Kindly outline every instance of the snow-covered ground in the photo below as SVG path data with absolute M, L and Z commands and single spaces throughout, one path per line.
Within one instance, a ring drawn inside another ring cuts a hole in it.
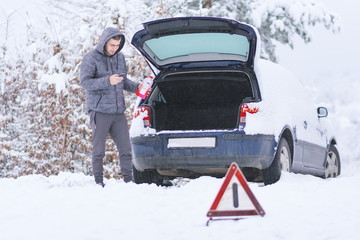
M 317 53 L 317 57 L 308 52 L 301 57 L 299 51 L 289 53 L 298 71 L 294 71 L 308 87 L 315 100 L 328 107 L 331 118 L 338 131 L 339 150 L 342 160 L 342 175 L 335 179 L 323 179 L 311 176 L 289 173 L 284 174 L 278 183 L 264 187 L 254 183 L 248 184 L 267 214 L 263 217 L 251 217 L 238 221 L 216 221 L 206 228 L 207 213 L 224 179 L 205 177 L 190 181 L 184 180 L 176 182 L 176 186 L 166 188 L 153 185 L 137 185 L 133 183 L 128 184 L 112 179 L 106 181 L 106 188 L 101 188 L 93 183 L 93 177 L 80 174 L 63 173 L 58 176 L 45 177 L 38 175 L 27 176 L 16 179 L 0 179 L 0 240 L 15 240 L 24 239 L 28 240 L 57 239 L 65 240 L 138 239 L 182 239 L 195 239 L 199 240 L 222 239 L 332 239 L 336 240 L 351 239 L 358 239 L 358 230 L 360 211 L 358 201 L 360 197 L 360 151 L 359 144 L 360 118 L 359 74 L 354 72 L 346 74 L 342 71 L 335 72 L 336 69 L 343 69 L 342 64 L 348 65 L 346 61 L 349 57 L 338 55 L 333 62 L 325 55 Z M 310 68 L 305 71 L 300 67 L 305 62 L 309 65 L 321 64 L 321 71 L 314 75 L 314 68 Z M 355 1 L 349 0 L 341 4 L 349 9 L 357 9 L 352 5 Z M 345 53 L 357 52 L 353 46 L 347 46 Z M 322 61 L 321 57 L 337 65 L 330 68 L 328 64 Z M 353 23 L 356 17 L 342 15 Z M 285 64 L 289 60 L 279 57 Z M 359 61 L 348 60 L 354 65 Z M 345 25 L 345 33 L 354 33 L 347 30 Z M 301 76 L 299 72 L 307 72 Z
M 207 228 L 206 223 L 206 215 L 224 179 L 205 177 L 187 182 L 182 182 L 180 187 L 158 187 L 154 185 L 137 185 L 133 183 L 127 184 L 121 181 L 107 180 L 105 188 L 95 185 L 91 177 L 80 174 L 63 173 L 58 176 L 45 177 L 32 175 L 15 179 L 0 179 L 1 196 L 0 201 L 0 238 L 6 240 L 32 239 L 37 240 L 54 240 L 127 239 L 177 239 L 181 240 L 188 239 L 206 240 L 215 239 L 300 239 L 358 239 L 358 227 L 360 212 L 358 201 L 360 197 L 359 185 L 360 175 L 347 174 L 346 171 L 340 178 L 326 180 L 312 176 L 288 173 L 284 174 L 279 182 L 273 185 L 262 187 L 255 183 L 248 184 L 266 213 L 265 217 L 250 217 L 237 221 L 232 220 L 211 222 Z

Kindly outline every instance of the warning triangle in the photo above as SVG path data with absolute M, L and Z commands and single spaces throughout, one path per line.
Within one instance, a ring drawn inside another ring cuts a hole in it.
M 223 217 L 242 216 L 246 216 L 257 215 L 264 216 L 265 212 L 264 211 L 249 187 L 245 178 L 240 169 L 236 163 L 232 163 L 226 175 L 223 183 L 211 207 L 207 214 L 208 217 Z

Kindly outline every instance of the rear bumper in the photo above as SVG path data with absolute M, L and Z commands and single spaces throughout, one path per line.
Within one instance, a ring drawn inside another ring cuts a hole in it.
M 168 133 L 160 134 L 152 136 L 145 136 L 132 138 L 133 162 L 136 169 L 142 171 L 151 169 L 164 170 L 187 170 L 194 171 L 204 169 L 227 169 L 232 162 L 236 162 L 240 167 L 251 167 L 261 169 L 269 167 L 273 160 L 276 150 L 277 144 L 273 135 L 265 135 L 261 134 L 253 135 L 247 135 L 241 131 L 233 131 L 231 132 L 214 132 Z M 177 149 L 172 149 L 168 148 L 168 138 L 183 138 L 185 137 L 195 138 L 200 137 L 212 137 L 216 139 L 216 143 L 215 147 L 205 148 L 196 148 L 188 147 Z

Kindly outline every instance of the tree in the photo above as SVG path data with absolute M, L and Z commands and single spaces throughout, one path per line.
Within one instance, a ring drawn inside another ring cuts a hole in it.
M 339 19 L 333 14 L 329 12 L 319 3 L 313 0 L 242 0 L 213 0 L 213 6 L 210 10 L 209 15 L 221 17 L 230 17 L 255 26 L 259 31 L 262 43 L 261 54 L 262 57 L 276 62 L 276 43 L 287 45 L 294 49 L 294 41 L 298 36 L 306 43 L 311 42 L 311 27 L 318 25 L 322 25 L 327 29 L 336 32 L 340 31 L 340 26 Z
M 340 31 L 340 26 L 339 19 L 333 14 L 329 12 L 319 3 L 313 0 L 168 0 L 154 1 L 144 0 L 153 11 L 148 20 L 179 16 L 209 16 L 231 18 L 255 26 L 259 31 L 261 38 L 261 57 L 277 62 L 276 47 L 277 43 L 287 45 L 294 49 L 294 41 L 298 36 L 306 43 L 311 42 L 311 27 L 318 25 L 322 25 L 327 29 L 336 32 Z

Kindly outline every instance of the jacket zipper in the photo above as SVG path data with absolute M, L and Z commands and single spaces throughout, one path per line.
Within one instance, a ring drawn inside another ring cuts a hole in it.
M 116 85 L 114 85 L 115 96 L 116 100 L 115 98 L 116 106 L 116 113 L 118 113 L 118 98 L 116 89 Z
M 114 87 L 115 95 L 116 111 L 115 113 L 118 113 L 118 98 L 116 89 L 116 85 L 112 86 Z M 107 60 L 108 60 L 107 64 L 108 64 L 110 68 L 111 74 L 114 74 L 113 65 L 112 65 L 110 57 L 108 57 Z M 114 56 L 117 57 L 119 56 Z

